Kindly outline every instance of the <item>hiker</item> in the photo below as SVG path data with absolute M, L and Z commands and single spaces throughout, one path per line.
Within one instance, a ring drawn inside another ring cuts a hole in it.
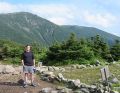
M 31 85 L 31 86 L 35 86 L 33 87 L 37 86 L 34 84 L 34 72 L 35 64 L 35 60 L 34 55 L 31 50 L 31 46 L 30 45 L 26 45 L 25 47 L 25 51 L 23 53 L 21 57 L 22 65 L 23 65 L 24 79 L 24 83 L 23 87 L 26 88 L 27 86 L 27 80 L 30 75 Z

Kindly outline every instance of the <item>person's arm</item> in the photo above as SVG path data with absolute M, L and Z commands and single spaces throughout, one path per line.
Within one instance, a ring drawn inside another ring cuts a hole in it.
M 23 54 L 21 56 L 21 61 L 23 67 L 24 65 Z
M 22 64 L 23 67 L 24 65 L 24 60 L 21 60 Z
M 35 66 L 35 61 L 34 54 L 32 54 L 33 64 L 34 68 Z
M 35 68 L 35 59 L 33 59 L 33 65 Z

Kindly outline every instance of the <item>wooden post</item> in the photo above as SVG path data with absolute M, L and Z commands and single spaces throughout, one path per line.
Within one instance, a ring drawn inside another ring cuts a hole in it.
M 101 72 L 102 80 L 104 81 L 108 81 L 108 79 L 110 76 L 110 74 L 108 66 L 105 67 L 100 70 Z

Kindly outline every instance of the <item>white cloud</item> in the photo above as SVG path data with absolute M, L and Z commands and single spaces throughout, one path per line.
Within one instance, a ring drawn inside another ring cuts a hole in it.
M 16 5 L 14 5 L 4 2 L 0 2 L 0 13 L 8 13 L 17 11 L 17 9 Z
M 58 16 L 62 15 L 66 15 L 70 12 L 72 11 L 66 6 L 64 5 L 57 5 L 51 4 L 49 5 L 28 5 L 27 7 L 33 12 L 41 14 L 46 14 L 50 15 L 50 16 L 54 14 L 55 15 L 60 15 Z
M 69 20 L 70 20 L 74 19 L 74 15 L 73 13 L 72 8 L 71 6 L 67 6 L 62 4 L 55 4 L 57 5 L 53 4 L 41 4 L 43 5 L 39 4 L 19 4 L 15 5 L 17 4 L 12 4 L 5 2 L 0 2 L 0 13 L 6 13 L 15 12 L 24 11 L 33 13 L 38 15 L 51 21 L 57 24 L 61 25 L 65 24 L 69 24 Z
M 16 12 L 21 11 L 25 11 L 30 12 L 36 14 L 53 22 L 60 25 L 69 24 L 71 24 L 72 21 L 77 19 L 78 22 L 82 17 L 82 21 L 86 21 L 85 22 L 90 24 L 90 25 L 106 27 L 106 28 L 112 25 L 116 19 L 114 16 L 108 13 L 103 13 L 105 14 L 99 13 L 98 14 L 87 12 L 89 11 L 85 12 L 84 12 L 85 10 L 80 12 L 80 13 L 77 11 L 81 9 L 79 9 L 75 6 L 68 6 L 61 4 L 41 4 L 43 5 L 39 4 L 17 4 L 17 5 L 4 2 L 0 2 L 0 13 Z
M 95 25 L 101 26 L 106 28 L 109 27 L 115 23 L 116 19 L 116 17 L 111 14 L 107 13 L 102 14 L 98 13 L 94 14 L 87 11 L 87 13 L 86 11 L 83 15 L 84 20 L 90 24 Z
M 53 17 L 49 19 L 47 19 L 54 23 L 60 25 L 67 24 L 66 21 L 67 23 L 67 19 L 62 17 Z
M 77 6 L 62 4 L 13 4 L 5 2 L 0 2 L 0 13 L 6 13 L 15 12 L 24 11 L 33 13 L 39 15 L 39 16 L 49 20 L 52 22 L 54 22 L 56 24 L 63 25 L 67 25 L 65 24 L 70 25 L 68 24 L 75 25 L 79 25 L 92 26 L 102 29 L 100 28 L 107 30 L 112 29 L 110 28 L 114 29 L 119 27 L 118 23 L 120 22 L 119 18 L 120 18 L 119 16 L 117 19 L 115 15 L 114 17 L 114 14 L 106 13 L 110 11 L 108 11 L 103 13 L 103 9 L 101 12 L 95 9 L 93 13 L 93 8 L 92 10 L 87 8 L 84 9 L 83 6 L 81 9 L 80 6 L 76 5 Z M 111 30 L 111 33 L 113 33 L 112 31 L 114 30 Z M 114 25 L 118 24 L 117 25 L 117 26 Z M 88 9 L 89 11 L 86 10 Z M 83 12 L 86 11 L 88 12 Z
M 48 4 L 50 5 L 30 5 L 28 6 L 30 11 L 33 13 L 34 13 L 42 17 L 46 18 L 51 21 L 59 25 L 69 24 L 69 20 L 70 20 L 74 19 L 74 15 L 72 9 L 72 7 L 67 6 L 59 4 L 56 5 L 52 4 Z

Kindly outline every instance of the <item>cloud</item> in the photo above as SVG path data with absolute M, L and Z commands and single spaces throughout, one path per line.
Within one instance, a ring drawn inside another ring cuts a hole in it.
M 14 5 L 4 2 L 0 2 L 0 13 L 8 13 L 17 11 L 17 7 L 18 6 Z
M 75 20 L 79 21 L 79 19 L 82 19 L 83 23 L 85 21 L 87 23 L 91 25 L 95 25 L 104 27 L 106 28 L 112 25 L 116 19 L 115 16 L 112 15 L 108 13 L 103 13 L 105 14 L 99 13 L 92 13 L 89 11 L 84 12 L 85 10 L 80 12 L 79 14 L 78 10 L 81 10 L 77 8 L 79 7 L 73 6 L 67 5 L 67 6 L 63 4 L 12 4 L 4 2 L 0 2 L 0 13 L 7 13 L 12 12 L 25 11 L 33 13 L 38 15 L 51 21 L 52 22 L 53 22 L 60 25 L 68 24 L 72 24 L 71 22 Z
M 74 15 L 72 9 L 72 7 L 71 6 L 67 6 L 63 4 L 41 4 L 43 5 L 39 4 L 12 4 L 5 2 L 0 2 L 0 13 L 7 13 L 16 12 L 23 11 L 30 12 L 34 14 L 37 14 L 39 16 L 47 19 L 50 20 L 50 21 L 60 25 L 67 24 L 69 24 L 69 20 L 70 20 L 74 19 Z
M 83 15 L 83 17 L 86 22 L 90 24 L 95 25 L 101 26 L 106 28 L 109 27 L 115 23 L 116 19 L 116 17 L 111 14 L 107 13 L 102 13 L 104 14 L 98 13 L 94 14 L 96 13 L 91 13 L 87 11 L 88 12 L 84 12 Z
M 50 4 L 46 5 L 28 5 L 29 11 L 31 11 L 31 12 L 36 14 L 42 17 L 46 18 L 51 21 L 57 24 L 62 25 L 64 24 L 68 24 L 69 21 L 67 20 L 72 20 L 74 17 L 73 12 L 71 7 L 60 4 L 55 5 L 53 4 Z
M 73 2 L 73 5 L 67 4 L 66 3 L 62 4 L 57 3 L 57 4 L 25 4 L 14 4 L 6 2 L 0 2 L 0 13 L 6 13 L 17 12 L 21 11 L 30 12 L 44 18 L 49 20 L 54 23 L 60 25 L 80 25 L 96 27 L 102 29 L 110 31 L 112 34 L 114 29 L 115 30 L 117 31 L 113 33 L 118 33 L 120 35 L 118 30 L 119 26 L 120 20 L 116 20 L 120 18 L 119 13 L 118 11 L 117 14 L 114 14 L 110 11 L 112 10 L 105 10 L 108 9 L 104 6 L 103 8 L 96 9 L 93 8 L 95 7 L 87 6 L 86 8 L 86 2 L 84 5 L 83 2 L 80 6 L 80 4 L 76 4 L 76 6 Z M 112 3 L 113 0 L 111 0 Z M 111 7 L 113 6 L 112 4 Z M 114 11 L 114 6 L 113 9 Z M 100 1 L 102 0 L 98 0 Z M 107 1 L 109 0 L 105 0 Z M 94 11 L 92 10 L 94 9 Z M 116 25 L 117 23 L 117 27 Z M 110 5 L 110 2 L 109 3 Z M 115 3 L 114 4 L 115 6 Z
M 50 16 L 54 14 L 55 15 L 59 15 L 59 16 L 63 15 L 67 15 L 68 13 L 69 11 L 70 13 L 70 10 L 67 6 L 63 5 L 59 5 L 49 4 L 47 5 L 28 5 L 27 7 L 33 12 L 41 14 L 46 14 L 46 13 Z
M 54 23 L 59 25 L 68 24 L 66 22 L 68 21 L 64 18 L 60 17 L 52 17 L 54 18 L 47 19 Z

